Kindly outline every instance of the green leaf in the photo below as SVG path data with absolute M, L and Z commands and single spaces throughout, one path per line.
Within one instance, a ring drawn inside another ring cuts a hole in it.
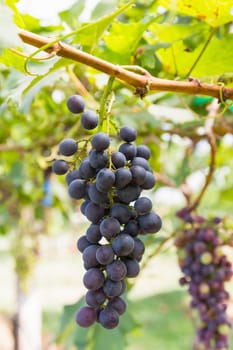
M 117 53 L 121 53 L 128 56 L 132 52 L 134 52 L 141 37 L 148 25 L 140 23 L 130 23 L 114 22 L 109 33 L 105 35 L 104 39 L 107 46 L 110 50 Z M 126 32 L 127 34 L 127 41 L 126 38 Z
M 85 6 L 85 0 L 80 0 L 78 1 L 77 1 L 68 9 L 64 11 L 63 11 L 58 14 L 62 21 L 66 22 L 68 25 L 74 28 L 77 28 L 78 18 L 82 12 Z
M 86 51 L 92 51 L 98 43 L 105 31 L 117 16 L 124 12 L 128 7 L 132 5 L 134 1 L 130 1 L 125 5 L 116 10 L 110 14 L 101 18 L 93 23 L 85 24 L 79 29 L 75 38 L 74 37 L 74 42 L 78 43 L 84 47 Z
M 21 28 L 25 28 L 25 24 L 22 17 L 19 12 L 18 9 L 15 4 L 20 1 L 18 0 L 5 0 L 5 2 L 8 6 L 9 7 L 10 7 L 14 14 L 14 21 L 17 26 Z
M 117 1 L 115 0 L 103 0 L 100 2 L 98 2 L 96 6 L 92 12 L 91 17 L 94 21 L 95 20 L 111 12 L 113 8 L 117 6 Z
M 204 21 L 213 27 L 217 27 L 224 24 L 233 21 L 233 14 L 232 10 L 233 6 L 232 0 L 220 0 L 222 1 L 210 0 L 206 1 L 200 0 L 160 0 L 159 4 L 170 10 L 176 12 L 186 15 L 194 17 Z
M 0 25 L 2 29 L 0 31 L 0 53 L 2 48 L 13 47 L 19 46 L 21 45 L 21 41 L 18 36 L 18 30 L 16 26 L 13 21 L 13 15 L 10 9 L 8 8 L 4 5 L 0 3 Z
M 16 54 L 10 50 L 9 49 L 5 49 L 4 48 L 3 53 L 0 57 L 0 63 L 5 65 L 5 66 L 10 68 L 13 67 L 20 72 L 24 73 L 25 72 L 24 65 L 25 59 L 22 57 Z

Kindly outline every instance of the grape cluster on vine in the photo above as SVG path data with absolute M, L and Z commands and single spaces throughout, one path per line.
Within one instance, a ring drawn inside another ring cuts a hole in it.
M 140 269 L 139 263 L 142 258 L 145 248 L 143 242 L 138 236 L 158 232 L 162 225 L 160 217 L 152 211 L 152 203 L 150 199 L 141 195 L 142 191 L 152 189 L 155 184 L 155 178 L 149 164 L 150 150 L 146 145 L 134 145 L 137 135 L 136 130 L 129 126 L 123 126 L 118 133 L 122 142 L 117 150 L 113 151 L 110 146 L 111 142 L 109 135 L 102 132 L 95 133 L 91 140 L 91 147 L 86 158 L 81 161 L 78 167 L 71 170 L 66 160 L 60 159 L 55 160 L 53 164 L 53 170 L 57 175 L 66 174 L 66 180 L 70 197 L 77 200 L 82 199 L 81 212 L 91 222 L 85 234 L 78 239 L 77 245 L 78 249 L 82 254 L 84 267 L 86 271 L 83 278 L 84 285 L 87 289 L 86 298 L 86 305 L 77 312 L 76 321 L 81 327 L 89 327 L 97 321 L 105 328 L 110 329 L 115 328 L 119 322 L 119 316 L 126 311 L 126 304 L 122 296 L 126 287 L 126 279 L 136 277 Z M 94 129 L 98 123 L 98 116 L 94 113 L 84 112 L 85 104 L 80 96 L 74 95 L 68 99 L 67 105 L 72 113 L 82 113 L 81 120 L 82 126 L 88 130 Z M 71 139 L 64 139 L 59 146 L 59 154 L 70 157 L 78 153 L 77 141 Z
M 191 296 L 191 307 L 198 311 L 199 319 L 197 329 L 197 338 L 200 345 L 200 349 L 211 350 L 227 350 L 229 347 L 229 334 L 231 325 L 226 312 L 229 295 L 225 287 L 225 282 L 229 281 L 233 274 L 232 265 L 222 249 L 224 242 L 218 233 L 221 220 L 216 218 L 210 222 L 199 216 L 195 222 L 190 214 L 186 214 L 184 210 L 177 214 L 189 222 L 187 229 L 178 236 L 175 242 L 178 249 L 179 262 L 183 276 L 180 280 L 180 285 L 188 285 L 188 290 Z

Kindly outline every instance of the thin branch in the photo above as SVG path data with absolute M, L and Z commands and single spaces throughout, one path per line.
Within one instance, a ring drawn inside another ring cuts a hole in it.
M 210 118 L 206 120 L 206 126 L 205 124 L 207 137 L 210 147 L 210 162 L 208 172 L 206 176 L 205 182 L 199 194 L 193 203 L 189 208 L 189 211 L 196 209 L 205 193 L 213 177 L 215 169 L 216 158 L 216 154 L 217 150 L 215 134 L 214 134 L 213 130 L 214 118 L 210 116 L 212 116 L 216 114 L 216 110 L 218 107 L 215 100 L 214 100 L 212 104 L 210 106 L 209 114 Z
M 25 152 L 25 147 L 18 145 L 14 145 L 0 144 L 0 152 L 17 152 L 21 153 Z
M 229 99 L 233 100 L 233 88 L 224 87 L 217 85 L 209 84 L 202 82 L 196 83 L 196 81 L 180 81 L 161 79 L 151 76 L 141 75 L 123 68 L 119 66 L 94 56 L 72 47 L 69 45 L 61 42 L 53 43 L 50 48 L 48 45 L 52 40 L 48 38 L 23 30 L 18 33 L 20 37 L 25 43 L 39 48 L 43 48 L 43 46 L 47 45 L 45 51 L 49 52 L 53 51 L 59 56 L 87 65 L 116 78 L 136 88 L 151 90 L 166 91 L 195 95 L 200 94 L 214 97 L 220 100 L 223 94 L 224 99 Z
M 203 47 L 198 56 L 189 70 L 187 74 L 187 77 L 191 75 L 192 72 L 200 60 L 207 48 L 211 41 L 213 37 L 216 32 L 216 28 L 213 28 L 212 31 L 211 31 L 209 36 Z

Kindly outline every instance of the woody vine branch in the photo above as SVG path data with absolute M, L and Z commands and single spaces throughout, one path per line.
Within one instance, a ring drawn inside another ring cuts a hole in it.
M 178 81 L 158 78 L 147 74 L 143 74 L 143 72 L 137 73 L 133 70 L 127 69 L 124 68 L 77 49 L 65 43 L 58 41 L 54 44 L 54 40 L 28 31 L 22 30 L 19 35 L 23 42 L 43 50 L 61 57 L 67 58 L 86 65 L 96 69 L 130 85 L 136 88 L 136 91 L 141 95 L 148 90 L 168 91 L 178 93 L 182 93 L 194 95 L 202 95 L 211 96 L 221 101 L 224 100 L 233 100 L 233 88 L 196 81 L 195 79 L 190 81 Z

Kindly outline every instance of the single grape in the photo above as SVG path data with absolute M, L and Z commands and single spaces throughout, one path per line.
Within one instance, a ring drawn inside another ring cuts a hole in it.
M 106 265 L 111 264 L 114 259 L 114 252 L 111 246 L 109 245 L 103 245 L 98 248 L 96 252 L 96 258 L 98 262 L 102 265 Z
M 120 297 L 115 297 L 111 299 L 108 302 L 107 307 L 113 308 L 119 315 L 122 315 L 126 310 L 126 304 L 124 300 Z
M 63 155 L 65 156 L 69 156 L 73 155 L 77 152 L 78 148 L 78 146 L 75 140 L 71 138 L 65 138 L 59 145 L 59 147 L 58 152 Z
M 81 178 L 87 180 L 91 179 L 91 178 L 95 177 L 96 173 L 96 171 L 90 164 L 89 159 L 84 159 L 86 160 L 83 160 L 79 167 L 79 173 Z
M 87 205 L 85 209 L 85 215 L 89 221 L 90 221 L 95 224 L 97 224 L 102 218 L 105 214 L 105 212 L 104 207 L 103 207 L 100 205 L 94 203 L 90 201 Z
M 96 128 L 98 124 L 98 120 L 99 120 L 98 116 L 95 112 L 88 110 L 84 112 L 81 117 L 81 123 L 84 129 L 90 130 Z
M 67 162 L 63 160 L 55 160 L 52 165 L 52 170 L 55 174 L 59 175 L 63 175 L 67 173 L 69 167 Z
M 139 186 L 137 185 L 127 185 L 127 186 L 121 189 L 118 189 L 117 192 L 118 198 L 119 198 L 121 202 L 128 204 L 131 202 L 136 200 L 140 196 L 141 190 Z
M 134 157 L 132 161 L 132 166 L 136 166 L 136 165 L 144 168 L 145 170 L 150 171 L 151 171 L 151 170 L 150 166 L 148 162 L 145 158 L 139 157 Z
M 145 180 L 141 186 L 142 189 L 148 190 L 153 188 L 156 182 L 154 175 L 150 171 L 146 171 L 146 173 Z
M 99 319 L 99 323 L 105 328 L 107 329 L 111 329 L 116 328 L 119 322 L 119 316 L 117 312 L 112 308 L 110 308 L 106 307 L 106 308 L 100 311 L 98 321 Z
M 139 264 L 137 260 L 136 259 L 124 258 L 123 261 L 125 265 L 127 270 L 126 277 L 130 278 L 134 278 L 135 277 L 139 274 L 140 270 Z
M 96 290 L 100 288 L 104 285 L 105 278 L 103 273 L 100 269 L 96 268 L 92 267 L 94 268 L 91 268 L 84 274 L 83 281 L 85 287 L 90 290 Z
M 121 189 L 123 188 L 131 182 L 132 178 L 132 174 L 129 169 L 123 168 L 118 168 L 115 172 L 115 184 L 116 188 Z
M 82 236 L 78 239 L 77 243 L 77 247 L 80 252 L 83 252 L 85 249 L 86 248 L 89 246 L 90 246 L 90 242 L 87 240 L 86 236 Z
M 120 223 L 116 218 L 112 217 L 108 217 L 103 220 L 100 225 L 100 231 L 103 236 L 107 239 L 109 240 L 117 235 L 120 231 Z
M 132 182 L 133 184 L 142 185 L 145 181 L 146 175 L 146 171 L 143 167 L 136 165 L 134 165 L 130 167 L 130 171 L 132 175 Z
M 108 298 L 111 298 L 116 296 L 120 296 L 122 292 L 122 281 L 112 281 L 112 280 L 107 278 L 105 281 L 103 286 L 103 290 L 105 294 Z
M 95 243 L 94 244 L 99 242 L 102 237 L 101 234 L 100 230 L 99 225 L 95 224 L 91 224 L 88 228 L 86 232 L 86 236 L 87 240 L 91 243 Z
M 71 182 L 68 187 L 68 192 L 71 198 L 76 199 L 80 199 L 85 197 L 86 193 L 86 185 L 84 181 L 80 179 L 76 179 Z
M 110 210 L 110 215 L 115 218 L 121 223 L 119 224 L 125 224 L 130 220 L 131 216 L 131 210 L 124 204 L 118 203 L 114 203 L 116 204 L 113 204 Z
M 134 240 L 134 248 L 130 254 L 129 257 L 133 259 L 137 259 L 135 260 L 140 261 L 143 254 L 144 254 L 145 248 L 144 244 L 139 238 L 135 237 Z
M 126 162 L 126 158 L 124 154 L 120 152 L 113 152 L 111 155 L 112 164 L 113 164 L 116 169 L 120 168 L 125 166 Z
M 139 145 L 138 147 L 137 145 L 137 150 L 136 157 L 140 157 L 144 158 L 148 160 L 150 158 L 151 154 L 151 152 L 149 148 L 145 145 Z
M 130 254 L 133 251 L 134 247 L 134 240 L 130 235 L 124 234 L 120 234 L 116 236 L 112 242 L 112 247 L 115 253 L 119 256 L 126 256 Z
M 76 315 L 76 321 L 79 326 L 84 327 L 89 327 L 94 324 L 97 320 L 97 315 L 96 310 L 88 306 L 85 306 L 80 309 L 79 310 Z
M 95 134 L 92 139 L 91 143 L 93 148 L 97 151 L 102 151 L 108 148 L 110 144 L 110 140 L 107 134 L 100 132 L 96 134 Z
M 79 169 L 76 169 L 72 171 L 67 173 L 66 178 L 66 182 L 68 186 L 72 181 L 77 179 L 81 179 Z
M 115 174 L 110 169 L 104 168 L 99 171 L 96 178 L 96 187 L 98 191 L 103 192 L 108 192 L 114 184 L 115 182 Z
M 139 233 L 139 228 L 137 220 L 133 219 L 132 220 L 128 220 L 130 221 L 124 226 L 124 230 L 121 232 L 123 233 L 131 235 L 133 237 L 137 236 Z
M 119 281 L 123 280 L 126 276 L 127 270 L 125 265 L 122 261 L 118 260 L 114 260 L 114 261 L 107 265 L 106 270 L 108 278 L 109 278 L 114 281 Z
M 70 112 L 76 114 L 78 114 L 84 111 L 85 106 L 85 102 L 82 96 L 76 94 L 71 96 L 70 96 L 67 101 L 67 106 Z
M 146 197 L 141 197 L 137 199 L 134 204 L 134 207 L 137 213 L 140 215 L 149 213 L 152 209 L 152 203 L 150 199 Z
M 96 308 L 100 306 L 105 302 L 106 298 L 105 293 L 104 293 L 102 288 L 95 290 L 89 290 L 87 291 L 85 299 L 86 299 L 86 303 L 90 306 Z
M 140 227 L 144 234 L 145 233 L 154 233 L 158 232 L 161 228 L 162 224 L 161 219 L 157 214 L 153 213 L 149 213 L 141 216 L 138 218 L 139 224 Z
M 120 136 L 121 140 L 128 142 L 131 142 L 135 140 L 137 136 L 137 131 L 132 127 L 129 126 L 125 126 L 120 129 Z
M 103 192 L 98 191 L 96 187 L 96 183 L 92 184 L 88 187 L 88 193 L 90 200 L 94 203 L 98 204 L 105 203 L 109 201 L 108 194 Z
M 88 204 L 92 202 L 88 199 L 87 199 L 81 203 L 80 210 L 83 215 L 85 215 L 85 210 Z
M 91 166 L 95 169 L 101 169 L 105 167 L 107 165 L 108 161 L 108 154 L 104 151 L 98 151 L 94 149 L 95 150 L 91 150 L 89 154 L 89 161 Z
M 121 144 L 119 148 L 119 152 L 123 153 L 125 156 L 127 160 L 132 160 L 136 155 L 136 147 L 131 143 L 124 143 L 122 144 Z
M 96 258 L 96 252 L 99 247 L 99 245 L 95 244 L 91 244 L 84 249 L 82 257 L 83 258 L 84 266 L 87 269 L 98 266 L 99 264 L 99 263 Z

